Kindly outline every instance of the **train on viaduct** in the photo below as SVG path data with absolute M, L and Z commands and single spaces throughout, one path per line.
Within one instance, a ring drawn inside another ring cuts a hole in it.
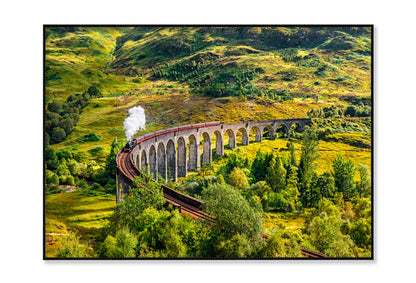
M 202 163 L 212 163 L 212 140 L 215 135 L 215 154 L 222 156 L 224 153 L 224 139 L 228 136 L 229 148 L 236 148 L 237 143 L 237 132 L 241 133 L 241 141 L 242 145 L 249 145 L 249 132 L 255 132 L 255 142 L 262 142 L 263 134 L 267 129 L 271 139 L 278 128 L 282 127 L 288 136 L 289 132 L 293 125 L 297 125 L 299 130 L 303 131 L 306 125 L 310 123 L 312 119 L 304 118 L 300 119 L 291 119 L 260 121 L 254 121 L 222 124 L 219 122 L 214 122 L 195 124 L 166 129 L 146 134 L 135 139 L 130 143 L 131 149 L 131 153 L 134 165 L 140 170 L 146 166 L 156 181 L 159 175 L 166 180 L 170 179 L 176 183 L 178 177 L 186 177 L 189 170 L 199 169 Z M 201 138 L 203 146 L 201 154 L 200 144 Z

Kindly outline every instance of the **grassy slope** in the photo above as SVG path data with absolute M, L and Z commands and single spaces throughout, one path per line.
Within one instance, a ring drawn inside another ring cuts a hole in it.
M 108 222 L 108 218 L 112 213 L 115 206 L 115 196 L 84 196 L 78 193 L 75 192 L 71 193 L 62 193 L 45 196 L 45 207 L 46 253 L 46 257 L 52 257 L 56 255 L 57 247 L 57 241 L 69 233 L 75 233 L 80 236 L 83 243 L 88 245 L 98 229 L 102 228 Z

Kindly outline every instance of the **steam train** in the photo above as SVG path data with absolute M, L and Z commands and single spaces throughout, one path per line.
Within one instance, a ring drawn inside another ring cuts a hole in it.
M 220 121 L 214 121 L 216 122 L 201 123 L 197 124 L 187 125 L 171 128 L 161 130 L 146 134 L 137 138 L 131 139 L 133 140 L 128 141 L 123 149 L 124 152 L 129 152 L 138 144 L 156 137 L 167 134 L 182 131 L 193 129 L 201 128 L 205 127 L 216 126 L 220 125 Z

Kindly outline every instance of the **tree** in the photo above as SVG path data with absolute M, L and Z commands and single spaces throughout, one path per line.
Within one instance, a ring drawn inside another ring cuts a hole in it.
M 83 258 L 87 256 L 87 247 L 79 242 L 79 238 L 74 234 L 70 234 L 70 235 L 63 238 L 58 242 L 58 246 L 57 257 L 60 258 Z
M 67 175 L 66 182 L 67 184 L 73 186 L 75 185 L 75 180 L 73 176 L 69 175 L 68 177 Z
M 114 231 L 123 227 L 127 227 L 131 230 L 136 231 L 138 223 L 137 216 L 147 208 L 152 207 L 157 209 L 161 209 L 165 202 L 163 195 L 163 192 L 159 184 L 150 180 L 149 181 L 136 177 L 133 182 L 133 186 L 130 188 L 128 196 L 116 206 L 115 211 L 110 220 L 110 229 Z
M 252 245 L 245 234 L 238 233 L 234 235 L 229 239 L 225 239 L 218 241 L 214 248 L 216 257 L 221 258 L 243 258 L 248 257 L 252 254 L 253 250 Z
M 351 117 L 355 117 L 356 115 L 357 110 L 355 106 L 352 105 L 348 106 L 345 110 L 344 114 L 347 118 L 348 116 Z
M 92 97 L 103 97 L 103 96 L 100 91 L 96 86 L 92 86 L 88 88 L 87 93 Z
M 315 247 L 321 252 L 330 256 L 337 257 L 354 257 L 354 243 L 348 235 L 345 235 L 341 232 L 342 220 L 334 216 L 329 216 L 324 212 L 318 216 L 313 218 L 311 222 L 307 225 L 307 232 L 309 235 L 309 240 L 311 244 Z
M 371 246 L 372 241 L 371 232 L 371 223 L 370 219 L 360 219 L 357 221 L 352 223 L 350 231 L 351 238 L 352 238 L 354 242 L 357 246 L 362 248 L 369 249 Z
M 47 107 L 50 112 L 59 113 L 62 107 L 62 103 L 57 101 L 52 101 L 54 102 L 49 103 Z
M 265 168 L 268 168 L 272 159 L 274 157 L 272 153 L 264 153 L 259 149 L 256 154 L 256 156 L 251 166 L 251 171 L 254 177 L 256 182 L 265 180 L 266 172 Z
M 312 129 L 308 129 L 303 133 L 302 142 L 300 165 L 299 164 L 300 170 L 301 181 L 305 187 L 310 183 L 313 173 L 316 169 L 316 162 L 319 157 L 318 146 L 319 142 L 316 133 Z
M 229 175 L 228 178 L 230 185 L 239 190 L 242 190 L 248 188 L 249 184 L 246 174 L 243 171 L 243 170 L 237 167 L 234 167 L 234 168 Z
M 285 239 L 284 239 L 281 231 L 274 231 L 272 235 L 268 238 L 264 247 L 262 250 L 261 254 L 263 258 L 274 258 L 291 257 L 298 258 L 302 257 L 300 248 L 294 239 L 290 238 L 289 240 L 289 244 L 285 244 Z
M 246 235 L 249 240 L 254 240 L 259 238 L 262 231 L 262 213 L 261 204 L 247 201 L 239 192 L 228 185 L 213 184 L 202 192 L 202 197 L 206 204 L 206 210 L 217 219 L 213 225 L 213 229 L 229 238 L 238 233 Z
M 69 170 L 71 175 L 74 176 L 79 176 L 81 173 L 81 169 L 77 161 L 73 159 L 69 159 L 67 163 L 67 166 Z
M 267 167 L 266 180 L 270 187 L 276 192 L 280 192 L 285 188 L 286 184 L 286 170 L 283 166 L 280 158 L 277 154 L 271 161 L 268 168 Z
M 292 166 L 296 166 L 296 150 L 293 142 L 288 142 L 287 145 L 287 147 L 289 151 L 289 165 Z
M 293 208 L 296 208 L 298 201 L 299 195 L 298 184 L 298 180 L 297 176 L 298 168 L 295 166 L 290 166 L 288 171 L 287 174 L 286 188 L 284 192 L 285 196 L 288 200 L 288 201 L 292 203 L 291 206 L 293 206 Z
M 135 249 L 137 245 L 138 240 L 136 236 L 130 232 L 128 228 L 124 227 L 116 231 L 115 237 L 108 235 L 103 244 L 105 252 L 104 253 L 105 256 L 111 258 L 131 258 L 136 256 L 136 252 Z
M 317 176 L 317 175 L 312 179 L 311 186 L 310 186 L 318 197 L 319 197 L 318 201 L 323 198 L 332 199 L 334 196 L 336 191 L 334 178 L 330 172 L 325 172 L 324 174 Z
M 74 126 L 74 124 L 71 118 L 67 117 L 68 118 L 65 118 L 61 121 L 60 126 L 65 132 L 68 136 L 71 132 Z
M 55 152 L 52 147 L 47 147 L 45 150 L 45 157 L 47 168 L 48 169 L 55 169 L 58 167 L 59 163 L 59 161 Z
M 66 138 L 66 134 L 64 130 L 63 129 L 59 127 L 54 127 L 52 131 L 51 140 L 53 143 L 58 143 L 62 141 Z
M 56 171 L 56 174 L 59 176 L 66 176 L 71 175 L 66 163 L 66 161 L 65 159 L 61 159 L 59 163 L 58 167 Z
M 360 199 L 363 195 L 367 197 L 370 195 L 371 191 L 371 181 L 370 172 L 368 166 L 363 164 L 359 163 L 357 167 L 357 170 L 359 174 L 359 182 L 358 182 L 356 187 L 360 197 Z
M 303 197 L 303 196 L 309 188 L 316 169 L 316 162 L 319 158 L 318 145 L 319 144 L 317 136 L 314 130 L 308 129 L 303 133 L 302 142 L 301 157 L 300 157 L 298 177 L 299 179 L 299 190 L 301 198 L 303 205 L 307 207 L 309 203 L 304 203 L 307 198 Z
M 51 185 L 58 186 L 59 184 L 59 177 L 54 173 L 52 171 L 46 170 L 45 173 L 46 180 L 46 184 Z
M 44 137 L 44 146 L 47 147 L 49 146 L 50 142 L 50 137 L 48 133 L 48 132 L 43 133 L 45 134 Z
M 333 163 L 333 174 L 335 181 L 335 185 L 339 192 L 343 193 L 344 200 L 349 200 L 353 197 L 355 193 L 354 188 L 354 177 L 355 171 L 353 162 L 350 160 L 345 161 L 340 153 L 339 153 Z

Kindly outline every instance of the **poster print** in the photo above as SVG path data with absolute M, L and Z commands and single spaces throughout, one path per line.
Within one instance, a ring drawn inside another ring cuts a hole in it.
M 373 26 L 59 26 L 45 25 L 44 33 L 44 259 L 341 259 L 373 259 L 373 188 L 372 184 L 373 104 Z

